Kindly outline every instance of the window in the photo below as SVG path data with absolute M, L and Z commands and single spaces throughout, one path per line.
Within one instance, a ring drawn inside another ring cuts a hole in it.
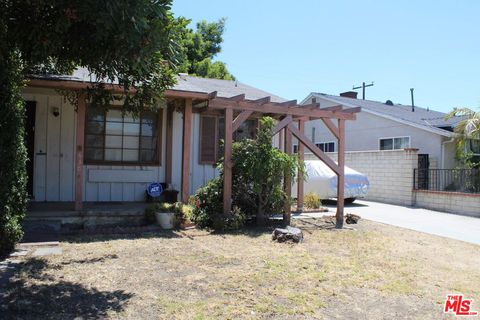
M 293 145 L 293 153 L 296 154 L 297 154 L 299 149 L 298 150 L 298 145 L 294 144 L 296 145 Z
M 393 150 L 409 148 L 410 146 L 410 137 L 396 137 L 392 138 L 384 138 L 380 139 L 380 150 Z
M 135 118 L 130 114 L 122 115 L 121 110 L 116 109 L 112 109 L 106 112 L 88 108 L 86 118 L 85 141 L 85 162 L 90 163 L 153 164 L 158 163 L 157 144 L 157 135 L 158 115 L 153 112 L 142 112 L 139 118 Z
M 326 152 L 335 152 L 335 142 L 322 142 L 320 143 L 315 143 L 315 144 L 321 151 Z
M 220 141 L 224 139 L 225 134 L 224 130 L 225 126 L 224 118 L 216 116 L 201 116 L 200 127 L 200 153 L 199 160 L 200 164 L 215 164 L 223 155 L 223 149 L 220 145 Z M 242 123 L 238 129 L 233 134 L 233 141 L 239 141 L 247 138 L 251 139 L 255 138 L 257 127 L 257 120 L 253 119 L 248 119 Z
M 474 139 L 467 139 L 465 144 L 466 146 L 467 151 L 471 152 L 476 156 L 480 155 L 480 140 Z

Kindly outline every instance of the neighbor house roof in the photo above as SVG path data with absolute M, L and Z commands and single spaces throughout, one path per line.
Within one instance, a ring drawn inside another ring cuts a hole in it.
M 341 104 L 350 107 L 361 107 L 362 111 L 384 117 L 389 119 L 407 124 L 448 137 L 454 134 L 450 131 L 464 118 L 460 117 L 453 117 L 449 120 L 445 120 L 445 113 L 427 109 L 421 107 L 415 106 L 413 113 L 412 106 L 408 105 L 396 104 L 390 105 L 382 102 L 370 100 L 364 100 L 326 94 L 322 93 L 312 92 L 308 97 L 303 100 L 301 104 L 304 104 L 313 97 L 317 97 L 335 103 Z
M 183 74 L 176 75 L 176 83 L 170 90 L 204 93 L 208 94 L 212 92 L 216 91 L 218 97 L 227 98 L 242 94 L 245 94 L 245 99 L 252 100 L 263 98 L 270 95 L 272 102 L 283 102 L 287 100 L 285 99 L 267 92 L 234 80 L 223 80 L 197 77 Z M 92 82 L 96 80 L 94 75 L 91 75 L 87 69 L 83 68 L 77 68 L 72 75 L 33 75 L 32 78 L 47 80 L 85 82 Z M 119 82 L 114 82 L 115 84 Z

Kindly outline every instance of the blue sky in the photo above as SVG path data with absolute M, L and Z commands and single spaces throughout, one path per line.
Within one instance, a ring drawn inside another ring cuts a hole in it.
M 480 104 L 480 1 L 473 0 L 429 1 L 400 0 L 394 1 L 366 0 L 358 1 L 336 0 L 326 1 L 244 0 L 240 1 L 218 0 L 174 0 L 173 9 L 174 14 L 192 19 L 192 24 L 202 19 L 213 21 L 223 17 L 228 18 L 222 51 L 216 59 L 226 62 L 229 69 L 240 81 L 289 99 L 301 100 L 312 91 L 335 94 L 352 89 L 353 85 L 374 81 L 375 85 L 367 89 L 365 98 L 382 101 L 389 99 L 397 103 L 410 104 L 410 88 L 415 88 L 415 104 L 446 112 L 457 105 L 477 108 Z

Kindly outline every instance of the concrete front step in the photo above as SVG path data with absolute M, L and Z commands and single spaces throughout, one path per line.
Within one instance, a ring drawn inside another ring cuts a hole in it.
M 126 206 L 109 206 L 105 204 L 82 211 L 64 211 L 50 210 L 46 211 L 38 210 L 28 211 L 23 224 L 25 234 L 24 241 L 46 241 L 58 239 L 60 235 L 80 233 L 83 230 L 89 230 L 112 227 L 128 227 L 145 225 L 145 219 L 144 214 L 145 208 L 145 204 L 132 205 Z

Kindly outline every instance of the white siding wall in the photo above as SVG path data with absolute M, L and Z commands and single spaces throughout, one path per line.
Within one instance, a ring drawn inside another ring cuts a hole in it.
M 442 158 L 442 142 L 446 139 L 441 136 L 418 128 L 364 112 L 357 113 L 357 120 L 353 121 L 346 121 L 346 151 L 362 151 L 379 150 L 379 139 L 382 138 L 406 136 L 410 136 L 410 147 L 419 149 L 418 154 L 429 154 L 431 159 L 440 163 Z M 324 142 L 337 141 L 326 127 L 321 120 L 308 121 L 305 126 L 305 134 L 310 138 L 312 134 L 312 127 L 315 127 L 315 142 Z M 335 105 L 335 103 L 316 98 L 322 108 Z M 335 148 L 338 148 L 337 143 Z
M 24 90 L 23 98 L 26 100 L 36 101 L 35 140 L 34 150 L 35 154 L 34 159 L 34 175 L 33 179 L 34 195 L 34 201 L 73 201 L 74 195 L 73 181 L 74 179 L 74 156 L 75 134 L 76 114 L 72 105 L 65 101 L 62 97 L 51 90 L 42 90 L 29 88 Z M 53 114 L 53 108 L 59 108 L 60 114 L 57 118 Z

